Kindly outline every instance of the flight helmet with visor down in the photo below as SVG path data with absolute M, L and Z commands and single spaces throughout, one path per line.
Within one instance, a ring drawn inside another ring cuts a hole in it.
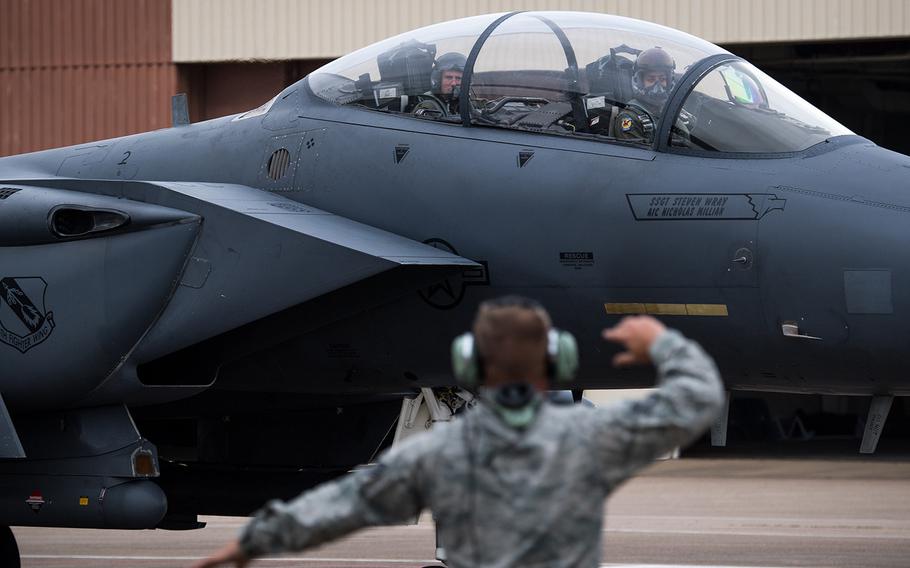
M 654 47 L 641 52 L 634 63 L 633 70 L 632 87 L 635 98 L 656 110 L 660 110 L 666 102 L 675 82 L 675 72 L 676 64 L 670 54 L 660 47 Z

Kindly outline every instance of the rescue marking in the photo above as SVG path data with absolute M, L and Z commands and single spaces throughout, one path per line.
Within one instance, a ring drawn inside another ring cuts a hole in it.
M 583 252 L 559 252 L 559 261 L 561 265 L 578 270 L 586 267 L 590 267 L 594 265 L 594 252 L 585 251 Z
M 635 220 L 759 220 L 768 213 L 775 210 L 784 211 L 786 199 L 779 198 L 774 194 L 627 194 L 627 199 Z
M 729 316 L 727 304 L 684 304 L 662 303 L 605 303 L 604 305 L 607 315 L 656 315 L 724 317 Z
M 36 490 L 31 493 L 31 494 L 25 501 L 28 506 L 37 514 L 46 502 L 42 495 L 40 491 Z

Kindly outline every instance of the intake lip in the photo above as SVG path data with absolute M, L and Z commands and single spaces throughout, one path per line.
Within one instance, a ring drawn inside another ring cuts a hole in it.
M 73 238 L 113 230 L 127 225 L 130 221 L 130 217 L 127 213 L 111 209 L 103 209 L 68 204 L 58 206 L 52 209 L 48 216 L 48 222 L 51 232 L 61 238 Z
M 201 223 L 201 216 L 182 210 L 127 198 L 89 192 L 34 186 L 11 186 L 3 185 L 0 189 L 0 198 L 7 194 L 6 199 L 0 199 L 0 247 L 40 245 L 87 239 L 108 238 L 128 233 L 186 223 Z

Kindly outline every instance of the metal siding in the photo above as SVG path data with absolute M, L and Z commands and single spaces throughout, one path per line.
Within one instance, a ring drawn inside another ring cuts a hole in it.
M 118 136 L 168 126 L 170 121 L 170 96 L 176 91 L 177 71 L 171 59 L 170 0 L 66 0 L 3 0 L 0 4 L 0 156 Z
M 336 0 L 332 2 L 323 0 L 173 0 L 173 55 L 176 62 L 224 61 L 258 59 L 276 60 L 322 58 L 332 58 L 401 32 L 438 22 L 477 14 L 515 10 L 575 10 L 617 14 L 651 21 L 683 30 L 716 43 L 774 42 L 910 36 L 910 9 L 908 0 L 719 0 L 466 0 L 460 2 L 427 2 L 423 0 Z

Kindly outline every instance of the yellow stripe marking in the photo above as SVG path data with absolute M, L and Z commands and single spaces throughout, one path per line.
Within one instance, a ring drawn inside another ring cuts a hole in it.
M 726 317 L 729 315 L 727 305 L 723 304 L 686 304 L 688 315 L 695 316 L 711 316 Z
M 725 317 L 729 316 L 727 304 L 682 304 L 660 303 L 605 303 L 604 305 L 607 315 L 640 315 L 645 314 L 659 316 L 690 316 Z
M 606 303 L 604 305 L 608 315 L 640 314 L 647 314 L 644 304 L 638 303 Z
M 647 313 L 651 315 L 687 315 L 686 306 L 685 304 L 668 304 L 663 303 L 659 304 L 645 304 Z

